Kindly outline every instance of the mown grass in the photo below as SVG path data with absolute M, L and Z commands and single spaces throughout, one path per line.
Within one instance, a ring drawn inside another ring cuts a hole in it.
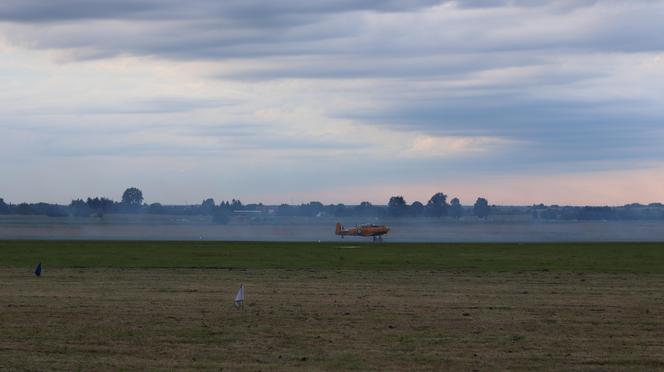
M 386 371 L 479 370 L 499 371 L 584 370 L 620 371 L 662 370 L 664 366 L 664 305 L 660 291 L 664 286 L 664 274 L 545 272 L 405 271 L 251 269 L 247 270 L 74 268 L 50 269 L 46 277 L 36 279 L 24 268 L 1 268 L 0 273 L 0 370 L 77 370 L 114 371 L 135 370 L 330 371 L 337 370 Z M 247 286 L 247 303 L 242 311 L 231 305 L 240 282 Z
M 664 273 L 664 243 L 562 243 L 540 244 L 445 244 L 395 243 L 376 244 L 347 241 L 327 243 L 275 242 L 202 242 L 180 241 L 22 241 L 0 241 L 0 267 L 31 267 L 37 262 L 42 262 L 44 267 L 63 268 L 243 268 L 304 269 L 411 270 L 470 270 L 486 272 L 499 271 L 536 271 L 639 272 Z

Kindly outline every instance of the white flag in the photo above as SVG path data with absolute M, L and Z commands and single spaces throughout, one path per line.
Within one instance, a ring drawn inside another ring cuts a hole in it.
M 241 284 L 239 289 L 235 297 L 234 303 L 236 308 L 238 308 L 242 306 L 244 301 L 244 286 L 245 285 Z

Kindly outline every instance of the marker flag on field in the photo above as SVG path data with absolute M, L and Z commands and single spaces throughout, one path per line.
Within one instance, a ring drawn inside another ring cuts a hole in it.
M 40 277 L 42 272 L 42 266 L 40 261 L 36 267 L 34 273 L 37 277 Z
M 245 285 L 241 284 L 239 289 L 235 297 L 234 304 L 236 308 L 240 308 L 243 306 L 244 298 L 244 286 Z

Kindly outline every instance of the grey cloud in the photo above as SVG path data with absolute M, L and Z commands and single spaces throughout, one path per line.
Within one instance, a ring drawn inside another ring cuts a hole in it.
M 472 73 L 492 69 L 533 66 L 544 66 L 549 63 L 546 59 L 539 57 L 513 53 L 496 54 L 489 58 L 482 54 L 475 53 L 471 54 L 437 55 L 424 57 L 418 56 L 394 56 L 387 58 L 383 56 L 369 56 L 347 55 L 337 59 L 332 59 L 325 57 L 310 57 L 306 58 L 292 57 L 271 60 L 269 64 L 263 67 L 255 67 L 244 69 L 238 69 L 218 75 L 221 79 L 255 80 L 265 80 L 289 78 L 308 79 L 334 79 L 359 78 L 363 79 L 390 78 L 416 78 L 420 77 L 439 78 L 456 78 Z
M 552 7 L 558 9 L 571 9 L 590 6 L 599 2 L 599 0 L 559 0 L 555 1 L 549 0 L 462 0 L 453 2 L 461 8 L 484 8 L 507 7 L 544 7 L 542 6 Z M 605 2 L 613 1 L 609 0 Z
M 300 15 L 320 15 L 363 11 L 386 12 L 405 12 L 447 3 L 451 3 L 460 8 L 536 7 L 549 7 L 553 9 L 573 9 L 595 5 L 600 2 L 596 0 L 461 0 L 454 1 L 448 0 L 320 0 L 316 1 L 296 0 L 269 1 L 259 0 L 228 0 L 224 1 L 206 0 L 191 0 L 186 2 L 173 0 L 116 0 L 112 1 L 100 0 L 5 0 L 0 5 L 0 21 L 33 23 L 40 22 L 59 22 L 76 20 L 123 19 L 146 20 L 198 19 L 208 19 L 212 18 L 247 21 L 252 23 L 270 25 L 269 19 L 278 19 L 285 16 Z M 617 2 L 613 0 L 607 0 L 602 3 Z
M 145 12 L 151 9 L 149 2 L 133 1 L 129 0 L 125 1 L 120 0 L 116 1 L 90 0 L 64 0 L 46 1 L 34 0 L 22 1 L 3 1 L 0 5 L 0 19 L 5 21 L 18 22 L 41 22 L 60 21 L 80 19 L 104 19 L 120 17 L 125 17 L 134 14 Z
M 0 8 L 0 20 L 21 23 L 11 30 L 10 39 L 32 47 L 70 50 L 74 58 L 103 58 L 116 55 L 147 55 L 178 59 L 214 59 L 286 56 L 345 58 L 360 64 L 367 58 L 378 56 L 389 58 L 410 56 L 414 57 L 447 56 L 463 53 L 487 53 L 491 57 L 497 52 L 525 50 L 637 51 L 664 49 L 664 40 L 653 36 L 664 33 L 664 7 L 655 3 L 633 1 L 629 7 L 619 2 L 566 2 L 540 1 L 535 3 L 507 1 L 473 2 L 454 2 L 461 10 L 457 17 L 443 17 L 441 23 L 419 21 L 416 10 L 435 5 L 436 1 L 324 1 L 320 2 L 296 1 L 273 2 L 255 1 L 210 1 L 178 2 L 172 1 L 98 2 L 68 0 L 59 2 L 30 1 L 20 2 L 3 2 Z M 370 17 L 360 11 L 399 11 L 406 15 L 402 21 L 372 22 Z M 587 18 L 565 29 L 566 19 L 554 13 L 562 6 L 572 12 L 570 16 Z M 489 13 L 474 13 L 473 9 L 480 6 L 509 9 L 493 16 Z M 257 70 L 257 77 L 267 72 Z M 542 17 L 546 22 L 535 22 Z
M 239 0 L 216 1 L 212 0 L 193 0 L 185 2 L 172 0 L 119 0 L 115 1 L 95 0 L 59 0 L 55 1 L 33 0 L 23 0 L 15 1 L 7 0 L 0 3 L 0 19 L 15 22 L 48 22 L 95 19 L 142 19 L 146 20 L 186 18 L 193 19 L 224 18 L 257 21 L 266 24 L 266 20 L 294 14 L 315 14 L 338 13 L 367 10 L 385 12 L 406 11 L 437 4 L 438 0 L 346 0 L 338 1 L 322 0 L 316 1 L 294 0 L 273 1 Z
M 189 145 L 175 145 L 171 143 L 157 143 L 117 144 L 105 143 L 107 137 L 102 141 L 95 141 L 85 142 L 81 140 L 74 144 L 56 143 L 50 142 L 40 148 L 37 152 L 42 156 L 55 157 L 93 157 L 100 156 L 123 157 L 198 157 L 221 156 L 241 156 L 248 153 L 256 153 L 260 151 L 270 152 L 274 156 L 290 157 L 299 158 L 298 152 L 303 151 L 348 150 L 361 148 L 356 145 L 313 140 L 304 142 L 298 139 L 272 139 L 268 140 L 260 139 L 253 141 L 227 142 L 216 145 L 193 144 Z
M 21 148 L 11 149 L 11 156 L 50 157 L 74 157 L 79 158 L 105 156 L 112 157 L 196 157 L 239 156 L 267 152 L 273 156 L 300 158 L 302 153 L 366 149 L 366 145 L 361 145 L 320 138 L 310 138 L 305 141 L 300 138 L 280 134 L 271 129 L 269 125 L 260 123 L 212 124 L 181 125 L 181 123 L 148 123 L 120 122 L 114 125 L 99 125 L 94 122 L 79 121 L 74 125 L 56 125 L 44 123 L 32 124 L 27 123 L 4 125 L 0 127 L 0 134 L 10 135 L 16 133 L 28 135 L 29 141 L 23 144 Z M 181 138 L 182 142 L 174 142 L 173 137 Z M 264 135 L 267 131 L 273 135 Z M 260 137 L 257 132 L 263 133 Z
M 127 2 L 69 0 L 53 1 L 5 1 L 0 6 L 0 20 L 14 25 L 9 35 L 11 40 L 28 47 L 69 50 L 72 57 L 80 59 L 105 58 L 123 54 L 160 56 L 168 58 L 193 59 L 243 58 L 256 56 L 302 54 L 312 47 L 308 42 L 345 37 L 349 34 L 344 28 L 343 14 L 357 11 L 390 12 L 407 11 L 434 5 L 438 1 L 424 0 L 396 1 L 311 1 L 294 0 L 274 2 L 260 1 L 222 1 L 202 0 L 187 2 L 142 0 Z M 328 25 L 328 20 L 335 17 L 334 25 Z
M 417 102 L 390 102 L 388 106 L 372 112 L 350 114 L 346 117 L 361 121 L 366 121 L 406 131 L 416 131 L 445 136 L 489 136 L 514 140 L 517 155 L 514 162 L 525 164 L 543 164 L 547 162 L 574 162 L 610 160 L 634 158 L 643 159 L 664 159 L 664 149 L 659 145 L 664 138 L 664 131 L 661 127 L 662 119 L 656 115 L 648 115 L 645 108 L 639 113 L 640 102 L 610 101 L 587 102 L 529 98 L 514 94 L 432 99 L 431 98 Z

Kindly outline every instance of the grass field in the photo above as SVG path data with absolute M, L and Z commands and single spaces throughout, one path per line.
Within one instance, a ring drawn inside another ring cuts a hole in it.
M 400 244 L 312 243 L 0 241 L 0 369 L 59 370 L 180 369 L 271 370 L 507 370 L 664 370 L 664 244 Z M 240 282 L 247 286 L 247 306 L 242 312 L 234 309 L 231 301 Z M 43 262 L 44 276 L 37 279 L 30 273 L 37 261 Z
M 0 241 L 0 267 L 17 267 L 29 268 L 41 260 L 45 267 L 68 268 L 217 268 L 292 269 L 413 270 L 530 271 L 545 270 L 560 271 L 609 272 L 664 273 L 664 244 L 652 243 L 479 244 L 394 243 L 386 244 L 359 243 L 355 241 L 332 243 L 270 242 L 256 242 L 112 241 Z

